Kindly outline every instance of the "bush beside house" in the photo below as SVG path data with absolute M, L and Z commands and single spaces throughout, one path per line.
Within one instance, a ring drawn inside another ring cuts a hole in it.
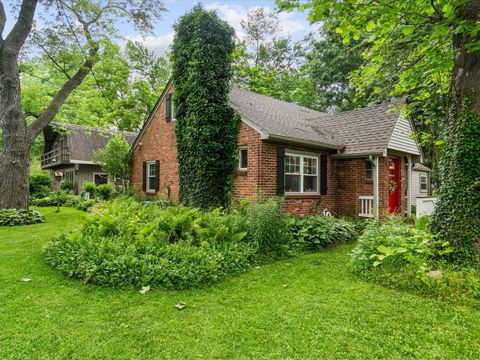
M 351 255 L 354 272 L 364 278 L 390 287 L 417 292 L 431 296 L 480 303 L 480 274 L 474 269 L 462 267 L 454 267 L 448 261 L 449 256 L 453 250 L 449 243 L 432 234 L 427 228 L 428 217 L 421 218 L 415 225 L 405 224 L 401 218 L 392 217 L 383 222 L 372 221 L 368 224 Z

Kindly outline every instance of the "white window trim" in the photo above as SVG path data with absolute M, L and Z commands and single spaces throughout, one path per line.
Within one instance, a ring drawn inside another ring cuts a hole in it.
M 110 181 L 109 177 L 108 179 L 108 175 L 107 173 L 99 172 L 93 172 L 92 175 L 92 181 L 95 185 L 95 176 L 98 175 L 106 176 L 107 178 L 107 183 L 111 182 Z
M 151 185 L 150 180 L 150 166 L 152 165 L 156 166 L 156 161 L 147 161 L 146 164 L 146 193 L 155 193 L 156 191 L 155 189 L 151 189 L 150 186 Z
M 428 191 L 428 175 L 426 174 L 419 174 L 419 191 L 422 193 L 427 193 Z M 422 188 L 422 184 L 423 184 L 427 185 L 425 187 L 427 188 L 423 189 Z M 425 182 L 422 182 L 422 178 L 425 178 Z
M 292 174 L 284 172 L 284 179 L 286 175 L 300 175 L 300 192 L 293 192 L 285 191 L 285 195 L 298 195 L 303 194 L 312 195 L 316 195 L 320 194 L 320 157 L 318 154 L 302 152 L 292 151 L 286 151 L 284 156 L 293 156 L 300 157 L 300 174 Z M 304 173 L 303 164 L 305 158 L 316 159 L 317 167 L 315 176 L 317 177 L 317 192 L 304 192 Z
M 238 162 L 238 169 L 241 170 L 247 170 L 248 168 L 248 150 L 247 146 L 243 146 L 238 148 L 238 153 L 239 157 Z M 242 150 L 246 150 L 247 152 L 247 167 L 241 167 L 241 154 Z

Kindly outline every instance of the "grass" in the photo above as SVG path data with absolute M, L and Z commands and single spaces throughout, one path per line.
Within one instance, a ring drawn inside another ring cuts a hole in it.
M 171 359 L 212 359 L 249 358 L 308 359 L 331 358 L 339 359 L 400 358 L 444 359 L 476 358 L 480 352 L 480 311 L 468 307 L 454 306 L 413 294 L 391 290 L 359 280 L 349 273 L 348 254 L 352 246 L 343 246 L 330 250 L 266 265 L 208 288 L 188 291 L 152 291 L 143 295 L 135 290 L 117 290 L 94 287 L 66 278 L 47 266 L 41 256 L 41 246 L 56 234 L 79 225 L 85 213 L 65 207 L 58 215 L 53 208 L 41 208 L 48 221 L 44 224 L 0 229 L 0 351 L 0 359 L 42 358 L 95 359 L 101 358 L 116 359 L 154 358 Z M 173 306 L 180 301 L 188 303 L 185 310 L 179 311 Z M 32 278 L 31 282 L 21 282 L 24 277 Z

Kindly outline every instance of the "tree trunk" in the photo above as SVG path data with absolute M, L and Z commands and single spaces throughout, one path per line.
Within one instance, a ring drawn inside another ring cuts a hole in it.
M 454 126 L 455 120 L 462 112 L 462 104 L 465 98 L 469 96 L 473 98 L 473 108 L 476 113 L 480 115 L 480 51 L 468 52 L 466 45 L 475 41 L 480 41 L 480 32 L 473 38 L 464 33 L 453 35 L 453 45 L 455 52 L 454 67 L 452 75 L 450 90 L 450 99 L 454 105 L 455 113 L 451 120 L 450 126 Z M 463 17 L 473 25 L 480 21 L 480 0 L 470 0 L 463 8 Z
M 29 158 L 32 141 L 27 124 L 23 115 L 21 107 L 20 84 L 19 71 L 17 63 L 17 53 L 12 49 L 5 46 L 0 47 L 0 117 L 2 125 L 3 135 L 3 147 L 0 157 L 0 208 L 28 208 L 28 203 L 29 181 L 28 182 L 30 161 Z

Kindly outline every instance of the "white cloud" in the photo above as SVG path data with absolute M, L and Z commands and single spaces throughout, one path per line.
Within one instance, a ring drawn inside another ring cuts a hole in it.
M 248 10 L 249 11 L 259 7 L 254 6 L 247 9 L 240 5 L 233 5 L 217 2 L 206 5 L 206 9 L 216 10 L 220 17 L 227 21 L 235 30 L 240 39 L 244 37 L 244 33 L 241 27 L 241 21 L 247 17 Z M 280 31 L 279 30 L 279 35 L 284 36 L 289 36 L 295 33 L 307 31 L 305 23 L 306 22 L 296 19 L 294 13 L 281 12 L 278 15 Z M 268 11 L 274 11 L 268 7 L 263 7 Z
M 173 41 L 174 36 L 174 32 L 167 33 L 169 34 L 159 36 L 147 35 L 149 36 L 136 35 L 132 35 L 126 36 L 127 40 L 138 41 L 142 43 L 149 49 L 154 51 L 158 54 L 161 55 L 167 51 L 168 51 Z

